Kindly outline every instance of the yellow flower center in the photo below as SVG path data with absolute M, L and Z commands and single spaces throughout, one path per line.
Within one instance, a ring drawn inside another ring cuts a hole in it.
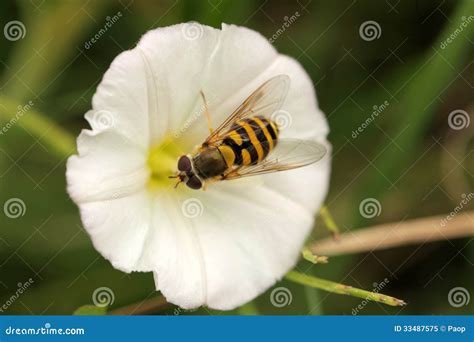
M 168 188 L 172 188 L 176 183 L 178 179 L 170 179 L 169 176 L 175 175 L 177 170 L 177 160 L 181 155 L 185 154 L 176 143 L 174 139 L 170 138 L 166 138 L 160 143 L 154 147 L 150 148 L 147 163 L 151 172 L 151 176 L 148 184 L 150 188 L 154 190 Z

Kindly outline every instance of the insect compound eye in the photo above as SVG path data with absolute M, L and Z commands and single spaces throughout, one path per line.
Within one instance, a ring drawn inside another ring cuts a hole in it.
M 202 183 L 199 179 L 199 178 L 194 175 L 189 178 L 189 179 L 186 183 L 187 186 L 192 189 L 197 190 L 201 188 L 202 187 Z
M 186 172 L 190 172 L 192 168 L 191 164 L 191 160 L 186 156 L 184 155 L 180 157 L 178 161 L 178 170 L 181 171 Z

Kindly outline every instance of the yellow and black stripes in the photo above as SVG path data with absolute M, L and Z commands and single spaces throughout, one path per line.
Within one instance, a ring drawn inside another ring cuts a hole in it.
M 226 162 L 228 167 L 235 165 L 252 165 L 262 161 L 277 144 L 278 136 L 278 129 L 276 124 L 262 116 L 258 116 L 237 121 L 225 135 L 222 144 L 218 147 Z

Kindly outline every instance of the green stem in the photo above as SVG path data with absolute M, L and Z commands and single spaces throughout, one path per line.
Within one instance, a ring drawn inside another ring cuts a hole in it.
M 321 289 L 330 292 L 339 294 L 352 296 L 386 304 L 392 306 L 401 306 L 406 304 L 405 302 L 396 298 L 389 296 L 356 288 L 315 277 L 306 275 L 295 271 L 291 271 L 286 275 L 286 279 L 303 285 Z
M 320 294 L 320 290 L 312 287 L 306 286 L 305 285 L 304 290 L 306 298 L 308 313 L 308 315 L 322 315 L 323 311 L 321 305 Z
M 29 133 L 37 137 L 46 147 L 50 149 L 50 152 L 60 159 L 64 159 L 74 153 L 76 148 L 75 138 L 66 130 L 42 114 L 32 108 L 34 105 L 28 105 L 20 104 L 5 97 L 0 95 L 0 122 L 2 127 L 0 127 L 0 135 L 8 134 L 8 130 L 14 128 L 23 127 Z
M 335 238 L 339 235 L 339 229 L 331 215 L 329 210 L 326 205 L 320 208 L 320 216 L 324 222 L 327 229 L 332 233 Z

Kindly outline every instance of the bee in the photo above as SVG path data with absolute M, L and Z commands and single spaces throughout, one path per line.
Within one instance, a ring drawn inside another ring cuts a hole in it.
M 206 188 L 207 184 L 218 181 L 233 180 L 245 177 L 294 169 L 314 163 L 321 159 L 326 153 L 326 148 L 321 144 L 314 141 L 294 139 L 279 139 L 279 126 L 272 118 L 272 114 L 280 110 L 287 95 L 291 79 L 286 75 L 278 75 L 268 80 L 259 87 L 216 129 L 212 128 L 210 116 L 205 97 L 201 91 L 207 118 L 210 134 L 201 145 L 197 147 L 193 153 L 180 156 L 177 163 L 178 174 L 169 177 L 179 179 L 175 187 L 184 182 L 189 188 L 197 190 Z

